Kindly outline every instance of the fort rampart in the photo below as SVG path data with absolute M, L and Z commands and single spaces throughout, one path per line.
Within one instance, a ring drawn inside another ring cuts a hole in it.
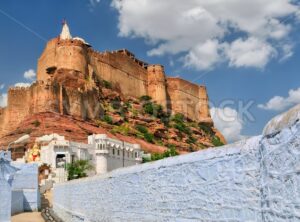
M 99 52 L 94 50 L 82 40 L 76 39 L 68 39 L 62 40 L 58 37 L 49 41 L 38 61 L 37 72 L 37 80 L 32 86 L 25 88 L 11 88 L 8 93 L 8 107 L 0 111 L 0 129 L 2 134 L 14 128 L 30 114 L 49 111 L 86 118 L 94 118 L 95 114 L 88 110 L 97 106 L 97 101 L 92 101 L 92 99 L 97 97 L 94 91 L 91 87 L 87 89 L 82 86 L 95 77 L 99 81 L 105 80 L 113 84 L 114 88 L 126 97 L 133 97 L 138 98 L 145 95 L 151 96 L 153 100 L 162 105 L 164 109 L 172 113 L 181 113 L 193 120 L 212 123 L 209 111 L 207 91 L 205 87 L 194 84 L 182 79 L 178 78 L 167 77 L 163 65 L 150 65 L 136 58 L 134 54 L 125 49 L 109 52 Z

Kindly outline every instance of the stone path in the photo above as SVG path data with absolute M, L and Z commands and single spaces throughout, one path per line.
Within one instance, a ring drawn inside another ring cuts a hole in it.
M 45 222 L 45 221 L 41 215 L 41 212 L 29 212 L 27 213 L 23 213 L 13 216 L 11 219 L 12 222 Z M 44 209 L 50 206 L 52 206 L 52 192 L 46 192 L 42 197 L 42 209 Z
M 13 216 L 11 221 L 14 222 L 45 222 L 40 212 L 33 212 L 31 213 L 24 213 Z

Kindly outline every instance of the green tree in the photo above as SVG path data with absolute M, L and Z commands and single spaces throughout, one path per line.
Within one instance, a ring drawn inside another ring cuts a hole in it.
M 92 165 L 90 164 L 88 160 L 79 160 L 67 165 L 68 176 L 68 180 L 72 180 L 82 178 L 87 177 L 87 171 L 93 169 Z

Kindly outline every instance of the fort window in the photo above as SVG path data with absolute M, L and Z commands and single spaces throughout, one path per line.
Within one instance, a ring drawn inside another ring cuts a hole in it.
M 49 74 L 54 74 L 57 68 L 58 67 L 53 66 L 51 67 L 49 67 L 46 69 L 46 73 Z

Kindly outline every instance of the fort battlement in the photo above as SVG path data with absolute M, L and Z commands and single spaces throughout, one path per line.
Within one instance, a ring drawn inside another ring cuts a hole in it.
M 111 55 L 117 54 L 120 55 L 124 55 L 131 59 L 133 61 L 137 64 L 145 69 L 147 69 L 148 65 L 149 64 L 145 62 L 136 58 L 134 54 L 126 49 L 122 49 L 118 50 L 110 51 L 101 52 L 93 49 L 94 48 L 88 48 L 88 52 L 91 57 L 95 57 L 101 59 L 106 56 Z
M 63 46 L 71 46 L 86 47 L 90 47 L 87 44 L 80 40 L 75 39 L 69 40 L 62 40 L 58 39 L 57 43 L 56 43 L 58 47 Z
M 25 92 L 29 90 L 31 86 L 17 86 L 13 87 L 10 87 L 8 91 L 10 93 L 18 92 L 19 93 L 20 92 L 22 92 L 20 93 Z

